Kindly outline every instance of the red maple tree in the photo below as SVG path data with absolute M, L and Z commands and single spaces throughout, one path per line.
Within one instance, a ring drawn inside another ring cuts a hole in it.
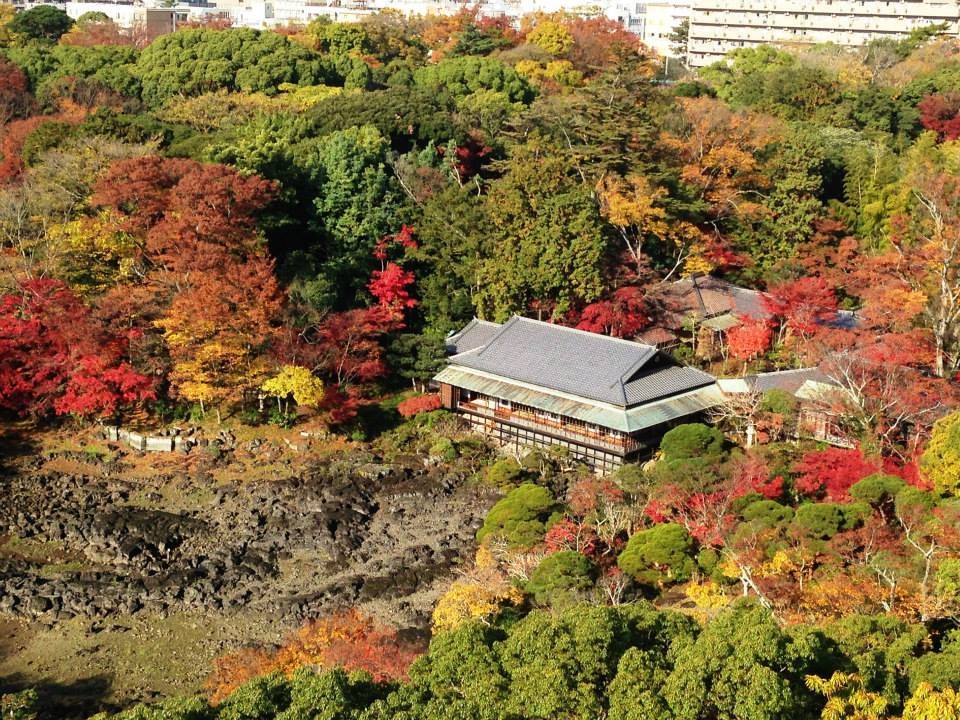
M 32 279 L 22 283 L 17 291 L 0 297 L 0 405 L 19 414 L 37 417 L 51 413 L 64 414 L 113 416 L 119 408 L 153 398 L 153 383 L 149 378 L 133 369 L 126 358 L 126 339 L 109 335 L 93 319 L 89 310 L 63 282 L 49 279 Z
M 587 305 L 581 313 L 577 328 L 591 332 L 599 333 L 621 338 L 631 338 L 649 324 L 650 320 L 642 290 L 632 285 L 615 290 L 608 299 L 601 300 Z
M 846 502 L 850 500 L 849 491 L 850 487 L 860 480 L 880 470 L 880 463 L 865 458 L 861 450 L 831 447 L 826 449 L 809 452 L 792 468 L 798 475 L 793 485 L 797 491 L 809 496 L 837 502 Z
M 412 417 L 421 413 L 439 409 L 442 405 L 439 395 L 420 395 L 408 398 L 402 401 L 397 405 L 397 409 L 400 415 L 405 418 Z
M 918 104 L 917 108 L 920 115 L 920 121 L 924 128 L 936 132 L 940 141 L 951 141 L 960 137 L 960 92 L 948 92 L 943 94 L 933 94 L 925 96 Z
M 33 98 L 29 91 L 29 82 L 26 76 L 20 68 L 5 58 L 0 58 L 0 128 L 12 119 L 26 116 L 33 107 Z
M 758 357 L 768 350 L 772 341 L 773 333 L 769 323 L 762 321 L 753 321 L 744 319 L 741 325 L 731 328 L 727 332 L 727 342 L 731 356 L 739 360 L 749 361 Z

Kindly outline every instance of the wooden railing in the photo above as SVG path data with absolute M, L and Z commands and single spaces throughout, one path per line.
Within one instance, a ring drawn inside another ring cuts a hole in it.
M 494 409 L 481 404 L 470 402 L 461 402 L 458 407 L 473 414 L 500 420 L 516 426 L 543 433 L 555 438 L 563 439 L 580 444 L 589 445 L 620 454 L 627 454 L 642 449 L 643 445 L 629 436 L 615 437 L 605 433 L 565 424 L 525 412 L 501 407 Z

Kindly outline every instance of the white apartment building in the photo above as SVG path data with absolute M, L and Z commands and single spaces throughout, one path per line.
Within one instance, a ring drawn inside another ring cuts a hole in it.
M 830 42 L 846 46 L 857 46 L 876 38 L 904 36 L 913 29 L 946 22 L 949 33 L 957 34 L 960 20 L 960 0 L 692 0 L 691 5 L 688 63 L 691 67 L 703 67 L 723 58 L 726 54 L 736 49 L 766 44 L 823 43 Z
M 570 12 L 589 17 L 603 15 L 622 24 L 628 29 L 640 35 L 639 29 L 645 26 L 657 28 L 670 26 L 670 20 L 658 21 L 656 12 L 650 16 L 650 8 L 670 7 L 690 0 L 656 0 L 652 3 L 629 2 L 625 0 L 302 0 L 178 0 L 171 6 L 162 0 L 12 0 L 17 7 L 23 8 L 41 4 L 50 4 L 63 8 L 74 19 L 89 11 L 102 11 L 122 28 L 144 24 L 149 16 L 151 26 L 161 22 L 161 9 L 165 12 L 170 31 L 180 22 L 199 19 L 207 15 L 228 14 L 235 27 L 268 28 L 294 23 L 305 24 L 322 16 L 336 22 L 355 22 L 382 10 L 395 10 L 409 16 L 448 15 L 478 4 L 481 14 L 489 16 L 505 16 L 518 21 L 523 16 L 536 13 Z
M 627 28 L 638 35 L 643 43 L 661 56 L 666 57 L 677 56 L 672 47 L 670 37 L 678 26 L 685 20 L 689 19 L 691 11 L 691 0 L 648 0 L 644 2 L 636 2 L 631 4 L 632 13 L 621 21 Z

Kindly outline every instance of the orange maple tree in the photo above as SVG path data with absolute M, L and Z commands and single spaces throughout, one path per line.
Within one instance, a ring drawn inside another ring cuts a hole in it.
M 313 666 L 322 669 L 341 667 L 349 672 L 358 670 L 370 673 L 376 682 L 402 681 L 406 679 L 409 666 L 423 651 L 417 644 L 403 640 L 395 630 L 375 623 L 372 619 L 353 609 L 321 619 L 310 621 L 298 630 L 276 651 L 246 648 L 220 657 L 214 663 L 214 671 L 207 684 L 213 703 L 220 702 L 239 686 L 252 679 L 273 672 L 281 672 L 290 677 L 297 668 Z

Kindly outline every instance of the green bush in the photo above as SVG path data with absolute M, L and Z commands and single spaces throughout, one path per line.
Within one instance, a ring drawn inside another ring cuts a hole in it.
M 458 452 L 456 447 L 450 439 L 441 437 L 429 447 L 429 455 L 447 462 L 451 462 L 458 457 Z
M 798 401 L 793 395 L 786 391 L 779 389 L 772 389 L 764 393 L 759 406 L 760 411 L 778 414 L 790 419 L 795 413 L 797 409 Z
M 773 527 L 790 522 L 795 515 L 791 508 L 771 500 L 757 500 L 748 505 L 742 510 L 741 517 L 747 521 L 756 521 L 768 527 Z
M 535 449 L 524 455 L 520 462 L 520 464 L 523 469 L 539 472 L 543 467 L 551 462 L 547 456 L 542 450 Z
M 515 486 L 525 475 L 524 469 L 516 459 L 512 457 L 506 457 L 498 460 L 486 469 L 486 482 L 494 486 L 503 489 L 507 489 Z
M 820 539 L 829 539 L 838 533 L 846 524 L 847 517 L 842 506 L 831 503 L 809 503 L 800 506 L 796 511 L 794 523 L 809 536 Z
M 529 483 L 524 483 L 510 492 L 490 510 L 477 536 L 478 542 L 496 536 L 503 537 L 512 548 L 530 548 L 542 540 L 549 524 L 560 509 L 549 489 Z
M 60 122 L 47 122 L 40 126 L 26 137 L 21 154 L 25 165 L 32 165 L 39 159 L 40 155 L 48 150 L 57 148 L 63 145 L 77 133 L 76 125 Z
M 560 601 L 572 599 L 572 595 L 578 591 L 586 590 L 592 586 L 592 565 L 588 558 L 577 552 L 570 550 L 565 550 L 548 555 L 532 573 L 526 587 L 527 591 L 534 595 L 537 602 L 541 604 L 556 604 Z
M 892 502 L 897 495 L 907 484 L 899 477 L 882 473 L 876 473 L 866 477 L 852 485 L 849 492 L 854 499 L 875 507 Z
M 690 459 L 712 457 L 717 457 L 723 454 L 724 438 L 723 433 L 715 428 L 699 423 L 681 424 L 667 432 L 662 439 L 660 447 L 664 459 L 668 462 Z
M 272 718 L 290 705 L 291 696 L 289 682 L 281 673 L 276 672 L 257 678 L 240 686 L 218 707 L 217 720 L 258 720 L 262 718 Z
M 703 573 L 708 576 L 712 575 L 717 568 L 720 561 L 720 555 L 714 548 L 708 547 L 704 547 L 697 555 L 696 561 L 698 566 Z
M 859 502 L 855 503 L 845 504 L 841 506 L 844 514 L 844 522 L 840 530 L 852 530 L 862 526 L 865 521 L 873 514 L 873 509 L 868 503 Z
M 5 720 L 33 720 L 37 718 L 36 708 L 38 700 L 38 692 L 32 688 L 13 694 L 0 694 L 0 719 Z
M 906 486 L 899 491 L 894 499 L 895 508 L 897 515 L 902 517 L 917 514 L 925 514 L 932 510 L 937 504 L 937 498 L 933 493 L 921 490 L 913 486 Z
M 657 586 L 672 582 L 680 582 L 688 580 L 694 568 L 692 556 L 693 540 L 685 528 L 676 523 L 667 523 L 636 533 L 630 538 L 626 547 L 618 558 L 618 565 L 626 573 L 642 583 L 653 586 Z
M 640 465 L 633 463 L 628 463 L 618 468 L 614 475 L 614 481 L 627 492 L 631 493 L 635 493 L 649 483 Z
M 9 23 L 9 30 L 29 39 L 48 41 L 52 42 L 57 40 L 73 26 L 74 22 L 65 11 L 50 5 L 39 5 L 16 14 Z
M 908 669 L 910 689 L 914 690 L 921 682 L 927 682 L 939 689 L 960 687 L 960 630 L 954 630 L 947 634 L 941 644 L 940 651 L 927 653 L 912 661 Z

